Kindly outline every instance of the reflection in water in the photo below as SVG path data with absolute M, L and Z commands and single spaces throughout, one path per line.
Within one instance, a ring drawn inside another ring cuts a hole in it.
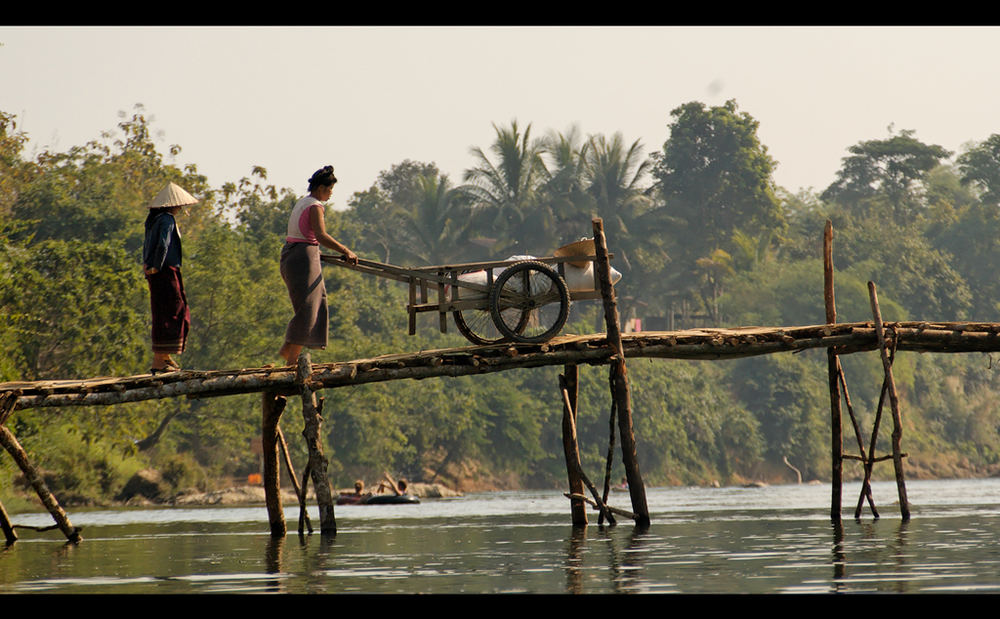
M 898 573 L 906 573 L 906 560 L 907 554 L 905 550 L 907 543 L 907 532 L 909 520 L 902 520 L 899 523 L 895 539 L 895 546 L 891 547 L 893 559 L 895 559 Z M 894 583 L 895 591 L 900 593 L 907 592 L 909 581 L 900 579 Z
M 267 574 L 282 574 L 281 559 L 282 549 L 285 543 L 285 537 L 270 536 L 266 545 L 265 562 Z M 268 591 L 278 593 L 283 592 L 281 586 L 281 580 L 280 578 L 270 582 L 266 585 Z
M 584 593 L 583 574 L 584 576 L 583 554 L 586 547 L 587 527 L 581 526 L 571 528 L 571 534 L 568 541 L 566 566 L 567 580 L 566 592 L 570 593 Z
M 193 593 L 228 592 L 307 593 L 485 593 L 508 592 L 563 593 L 628 593 L 661 591 L 703 593 L 1000 591 L 1000 549 L 994 539 L 1000 524 L 1000 480 L 986 480 L 974 486 L 930 486 L 914 483 L 909 489 L 915 517 L 906 524 L 895 518 L 830 524 L 826 488 L 799 486 L 741 489 L 652 489 L 647 493 L 654 522 L 647 530 L 628 525 L 571 527 L 565 499 L 559 492 L 501 493 L 422 503 L 404 508 L 347 507 L 338 511 L 338 536 L 309 535 L 271 538 L 265 510 L 253 508 L 81 510 L 73 520 L 87 526 L 88 536 L 82 544 L 67 544 L 57 533 L 26 536 L 0 554 L 0 593 Z M 13 522 L 30 524 L 35 515 L 13 515 Z

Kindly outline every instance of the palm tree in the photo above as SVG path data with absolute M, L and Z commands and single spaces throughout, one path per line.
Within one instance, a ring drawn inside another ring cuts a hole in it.
M 621 133 L 615 133 L 609 141 L 603 136 L 591 136 L 584 157 L 585 171 L 588 183 L 587 191 L 594 200 L 595 214 L 603 219 L 608 236 L 619 249 L 620 255 L 626 268 L 631 268 L 629 256 L 642 241 L 641 235 L 632 233 L 633 225 L 651 205 L 651 201 L 640 184 L 650 167 L 650 161 L 642 158 L 642 147 L 638 139 L 627 148 L 623 144 Z
M 541 202 L 552 215 L 554 226 L 553 232 L 560 244 L 566 243 L 591 234 L 592 230 L 590 220 L 596 209 L 592 196 L 587 193 L 587 180 L 585 172 L 585 163 L 590 142 L 581 140 L 577 127 L 573 126 L 565 133 L 551 132 L 546 139 L 546 151 L 551 162 L 549 168 L 549 177 L 543 189 L 543 196 Z
M 414 204 L 395 204 L 394 212 L 402 228 L 401 245 L 398 249 L 403 258 L 414 264 L 439 265 L 467 260 L 464 247 L 468 238 L 469 222 L 469 210 L 461 194 L 452 187 L 446 175 L 420 175 L 415 178 Z
M 471 150 L 478 164 L 464 173 L 465 184 L 460 189 L 472 198 L 479 214 L 478 223 L 489 234 L 498 236 L 500 241 L 494 251 L 512 250 L 523 253 L 535 248 L 537 241 L 534 234 L 538 192 L 548 175 L 542 156 L 544 148 L 540 142 L 530 139 L 530 123 L 522 134 L 515 119 L 507 129 L 494 125 L 497 137 L 490 149 L 495 158 L 495 163 L 478 146 Z

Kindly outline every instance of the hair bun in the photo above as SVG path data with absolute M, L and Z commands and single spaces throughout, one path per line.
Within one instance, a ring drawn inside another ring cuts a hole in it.
M 338 182 L 334 174 L 334 169 L 332 165 L 328 165 L 316 171 L 310 178 L 308 182 L 311 186 L 316 185 L 326 185 Z

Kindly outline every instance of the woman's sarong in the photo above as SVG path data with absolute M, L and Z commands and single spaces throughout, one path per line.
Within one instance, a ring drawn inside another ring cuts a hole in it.
M 161 271 L 147 277 L 150 293 L 152 321 L 151 340 L 153 353 L 179 354 L 184 351 L 190 327 L 190 315 L 180 270 L 176 267 L 166 267 Z
M 328 312 L 326 292 L 321 266 L 319 246 L 305 243 L 286 243 L 281 253 L 280 271 L 287 287 L 293 308 L 294 314 L 286 329 L 285 341 L 291 344 L 317 349 L 326 348 L 328 340 Z

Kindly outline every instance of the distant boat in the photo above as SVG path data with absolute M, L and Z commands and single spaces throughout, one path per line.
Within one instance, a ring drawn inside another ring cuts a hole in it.
M 420 504 L 420 498 L 411 494 L 391 495 L 393 494 L 381 494 L 379 495 L 372 495 L 361 501 L 360 504 L 371 505 L 400 504 Z
M 359 495 L 352 493 L 340 493 L 336 501 L 336 505 L 376 505 L 399 504 L 420 504 L 420 499 L 416 495 L 408 494 L 395 495 L 393 494 L 373 494 Z

